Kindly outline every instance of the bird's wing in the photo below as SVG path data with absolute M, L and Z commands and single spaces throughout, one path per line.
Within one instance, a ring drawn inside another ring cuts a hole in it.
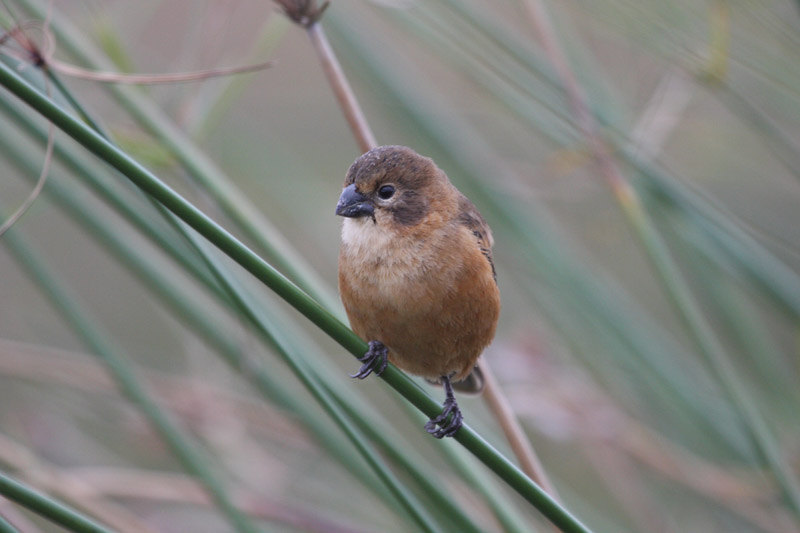
M 491 249 L 494 243 L 493 237 L 490 229 L 488 225 L 472 202 L 462 194 L 459 200 L 459 222 L 469 230 L 476 238 L 480 250 L 487 259 L 491 267 L 493 276 L 496 283 L 496 271 L 493 261 Z

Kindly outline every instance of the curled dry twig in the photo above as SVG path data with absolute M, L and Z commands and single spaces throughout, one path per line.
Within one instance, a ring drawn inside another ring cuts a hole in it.
M 9 218 L 0 225 L 0 237 L 8 231 L 28 211 L 40 194 L 46 184 L 50 169 L 54 145 L 55 131 L 55 127 L 51 121 L 48 127 L 47 141 L 44 160 L 40 174 L 35 186 L 28 196 Z M 17 26 L 8 32 L 0 38 L 0 45 L 4 44 L 10 37 L 26 50 L 37 50 L 34 44 L 25 34 L 23 30 L 23 26 Z M 40 65 L 41 57 L 37 52 L 33 61 L 35 65 Z M 45 86 L 48 97 L 50 94 L 50 85 L 45 79 Z M 45 21 L 44 28 L 46 36 L 49 32 L 47 30 L 48 21 Z
M 210 78 L 259 71 L 270 67 L 275 63 L 271 61 L 251 65 L 187 72 L 163 74 L 127 74 L 112 72 L 93 71 L 69 64 L 51 58 L 46 61 L 47 66 L 63 75 L 93 81 L 109 83 L 131 84 L 146 85 L 165 84 L 205 80 Z
M 200 81 L 211 78 L 253 72 L 266 69 L 274 65 L 272 61 L 242 66 L 163 74 L 147 73 L 143 74 L 130 74 L 124 73 L 95 71 L 83 68 L 55 59 L 56 39 L 46 26 L 34 21 L 27 21 L 16 25 L 5 33 L 0 39 L 0 46 L 12 38 L 23 50 L 22 54 L 10 54 L 27 63 L 54 71 L 67 76 L 92 81 L 107 83 L 148 85 Z M 43 44 L 41 47 L 24 32 L 28 29 L 41 29 Z

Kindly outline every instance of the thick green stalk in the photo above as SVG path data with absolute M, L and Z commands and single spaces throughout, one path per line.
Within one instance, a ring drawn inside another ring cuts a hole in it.
M 321 383 L 335 400 L 340 408 L 346 412 L 352 422 L 370 439 L 378 443 L 389 458 L 403 468 L 404 473 L 412 478 L 424 492 L 429 505 L 435 507 L 440 513 L 448 518 L 450 527 L 460 532 L 470 532 L 479 533 L 481 530 L 446 493 L 442 493 L 441 484 L 436 476 L 430 476 L 433 469 L 423 470 L 417 467 L 415 462 L 410 460 L 406 451 L 410 446 L 392 427 L 383 427 L 364 417 L 361 411 L 351 402 L 341 397 L 334 389 L 330 387 L 329 382 L 317 376 L 317 381 Z M 482 486 L 478 484 L 472 484 L 480 491 Z M 403 443 L 403 446 L 394 446 L 393 443 Z
M 384 485 L 375 486 L 375 478 L 364 471 L 363 465 L 337 435 L 332 434 L 318 423 L 313 422 L 317 417 L 291 394 L 260 365 L 246 364 L 240 350 L 226 339 L 213 320 L 208 320 L 205 314 L 199 311 L 204 307 L 189 302 L 188 294 L 179 290 L 145 259 L 139 256 L 134 248 L 118 238 L 91 209 L 76 207 L 77 199 L 64 187 L 57 183 L 52 183 L 50 188 L 60 191 L 60 206 L 65 199 L 71 214 L 118 256 L 122 264 L 145 282 L 156 296 L 163 300 L 200 335 L 210 340 L 211 344 L 218 347 L 223 357 L 236 370 L 248 368 L 247 376 L 265 396 L 298 413 L 312 432 L 318 435 L 318 441 L 331 452 L 342 460 L 345 467 L 359 481 L 367 484 L 377 496 L 386 493 Z M 399 435 L 390 442 L 381 432 L 381 426 L 389 427 L 384 424 L 380 424 L 373 418 L 372 422 L 365 425 L 370 428 L 373 439 L 378 439 L 406 472 L 417 473 L 418 481 L 426 481 L 423 472 L 401 448 Z M 476 530 L 464 513 L 440 487 L 423 484 L 429 497 L 448 513 L 453 524 L 460 524 L 463 531 Z M 185 240 L 191 241 L 192 237 L 187 229 L 178 223 L 174 215 L 156 203 L 156 207 Z M 109 140 L 107 133 L 96 130 L 96 124 L 71 93 L 68 101 L 95 130 Z M 201 283 L 215 284 L 215 279 L 207 280 L 208 271 L 191 262 L 189 270 Z M 339 403 L 357 404 L 350 397 L 354 393 L 349 388 L 349 395 L 333 395 Z M 364 412 L 359 412 L 353 419 L 363 422 L 368 418 Z M 99 192 L 106 192 L 110 188 L 99 186 Z M 277 346 L 273 339 L 267 339 L 271 346 Z M 172 251 L 161 242 L 157 241 L 168 252 Z M 311 370 L 318 374 L 316 364 Z M 64 86 L 60 85 L 62 91 L 69 92 Z M 326 378 L 326 385 L 330 385 L 330 378 Z
M 275 269 L 140 165 L 118 150 L 115 146 L 74 118 L 28 84 L 5 65 L 0 65 L 0 84 L 27 103 L 90 151 L 125 175 L 138 186 L 152 196 L 308 318 L 332 338 L 353 354 L 360 357 L 367 349 L 367 345 L 335 317 Z M 588 531 L 585 526 L 555 501 L 469 427 L 465 425 L 454 438 L 459 441 L 554 523 L 566 531 Z M 429 417 L 439 414 L 440 406 L 407 377 L 393 367 L 389 367 L 381 377 Z
M 519 515 L 503 492 L 499 490 L 494 480 L 488 477 L 484 469 L 478 468 L 474 458 L 470 457 L 465 451 L 454 443 L 447 441 L 442 445 L 450 450 L 446 450 L 447 457 L 462 474 L 469 485 L 473 486 L 485 499 L 506 533 L 524 533 L 532 529 L 529 521 Z
M 6 498 L 26 508 L 60 526 L 68 530 L 79 533 L 110 533 L 110 530 L 71 508 L 43 494 L 36 491 L 0 472 L 0 493 Z
M 301 333 L 294 334 L 293 329 L 277 316 L 277 310 L 269 310 L 241 290 L 229 270 L 223 268 L 197 237 L 181 223 L 177 222 L 184 231 L 186 238 L 196 246 L 211 270 L 223 283 L 233 295 L 233 303 L 253 324 L 264 342 L 276 349 L 296 373 L 301 372 L 298 376 L 306 386 L 322 386 L 326 390 L 320 402 L 328 412 L 334 411 L 334 418 L 342 419 L 346 425 L 343 430 L 354 438 L 361 439 L 354 430 L 354 426 L 371 440 L 377 442 L 388 456 L 408 475 L 414 479 L 426 494 L 426 501 L 448 519 L 448 524 L 463 532 L 480 531 L 440 484 L 432 483 L 429 476 L 430 468 L 423 468 L 419 458 L 413 458 L 405 450 L 410 448 L 403 437 L 396 433 L 391 426 L 368 411 L 364 399 L 356 397 L 352 388 L 343 388 L 338 379 L 331 377 L 324 367 L 320 369 L 321 358 L 311 363 L 302 361 L 302 354 L 320 353 L 319 349 L 306 343 L 302 346 L 292 339 L 302 338 Z M 382 469 L 382 465 L 373 462 L 371 448 L 359 443 L 359 448 L 370 452 L 363 457 L 376 469 Z M 398 486 L 400 498 L 409 499 L 402 486 Z M 413 499 L 403 504 L 415 506 Z M 397 483 L 390 477 L 386 477 L 389 483 Z M 419 516 L 427 519 L 424 512 Z
M 97 326 L 97 322 L 79 305 L 77 300 L 61 283 L 23 239 L 13 229 L 4 235 L 3 241 L 26 272 L 51 300 L 58 311 L 90 349 L 102 360 L 122 391 L 143 413 L 169 446 L 185 467 L 201 481 L 210 495 L 238 532 L 254 532 L 258 530 L 248 517 L 236 508 L 222 484 L 206 464 L 206 460 L 179 427 L 160 407 L 135 374 L 119 351 Z

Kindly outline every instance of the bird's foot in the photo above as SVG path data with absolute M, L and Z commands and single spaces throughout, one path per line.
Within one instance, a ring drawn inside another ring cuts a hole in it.
M 369 350 L 358 360 L 363 362 L 362 366 L 356 374 L 350 375 L 351 378 L 363 379 L 374 372 L 377 376 L 381 375 L 388 365 L 388 349 L 379 341 L 369 341 Z
M 437 416 L 431 419 L 426 423 L 425 428 L 427 432 L 436 438 L 451 437 L 460 429 L 463 423 L 463 415 L 454 398 L 447 398 L 443 405 L 443 411 Z

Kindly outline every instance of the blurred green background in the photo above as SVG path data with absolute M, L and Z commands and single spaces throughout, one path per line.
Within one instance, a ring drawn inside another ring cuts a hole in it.
M 636 225 L 602 177 L 521 1 L 333 1 L 322 22 L 380 144 L 404 144 L 434 159 L 476 204 L 493 229 L 503 313 L 488 359 L 566 505 L 594 531 L 798 531 L 800 511 L 790 492 L 800 464 L 798 334 L 800 299 L 800 4 L 784 1 L 629 2 L 609 0 L 546 2 L 553 26 L 612 153 L 675 264 L 679 287 L 667 284 L 649 256 Z M 271 531 L 408 531 L 416 528 L 395 504 L 373 491 L 308 426 L 333 426 L 273 351 L 224 302 L 196 282 L 83 183 L 81 173 L 56 158 L 43 194 L 12 231 L 36 250 L 201 447 L 232 494 Z M 139 73 L 187 72 L 274 59 L 274 66 L 260 73 L 131 89 L 187 135 L 278 231 L 319 278 L 320 294 L 342 314 L 335 291 L 340 221 L 332 215 L 345 172 L 359 153 L 304 30 L 292 25 L 270 1 L 58 2 L 52 24 L 114 62 L 115 69 Z M 179 463 L 132 405 L 114 390 L 102 367 L 5 246 L 0 249 L 0 464 L 4 470 L 99 517 L 115 516 L 128 530 L 219 531 L 229 527 L 189 481 Z M 237 267 L 232 268 L 253 296 L 271 309 L 303 352 L 312 351 L 331 364 L 319 367 L 330 380 L 351 388 L 405 438 L 403 450 L 424 460 L 430 480 L 445 487 L 483 531 L 509 530 L 485 492 L 492 492 L 530 529 L 548 528 L 539 514 L 495 480 L 483 488 L 463 476 L 441 450 L 454 444 L 430 440 L 403 401 L 378 380 L 347 383 L 358 362 Z M 265 252 L 192 176 L 193 171 L 103 83 L 63 77 L 65 83 L 122 148 L 261 254 Z M 115 237 L 183 292 L 251 362 L 233 370 L 218 359 L 217 349 L 185 323 L 66 211 L 59 190 L 69 190 Z M 9 105 L 44 129 L 45 122 L 1 91 L 2 208 L 7 215 L 27 197 L 44 160 L 43 143 L 31 140 L 8 114 Z M 155 220 L 156 212 L 127 183 L 61 133 L 56 142 L 119 190 L 133 210 Z M 249 365 L 260 365 L 317 418 L 311 421 L 280 402 L 265 401 L 248 385 Z M 479 397 L 462 400 L 468 422 L 504 453 L 509 446 Z M 46 530 L 52 526 L 0 499 L 0 515 Z M 9 1 L 2 20 L 33 20 L 28 2 Z M 63 40 L 56 38 L 55 58 L 91 68 Z M 689 294 L 703 318 L 682 314 L 671 302 L 676 294 Z M 710 355 L 695 342 L 698 329 L 716 339 L 720 349 Z M 7 40 L 0 49 L 9 63 L 20 57 L 21 47 Z M 765 438 L 778 456 L 764 459 Z M 21 72 L 36 80 L 36 68 L 29 66 Z

